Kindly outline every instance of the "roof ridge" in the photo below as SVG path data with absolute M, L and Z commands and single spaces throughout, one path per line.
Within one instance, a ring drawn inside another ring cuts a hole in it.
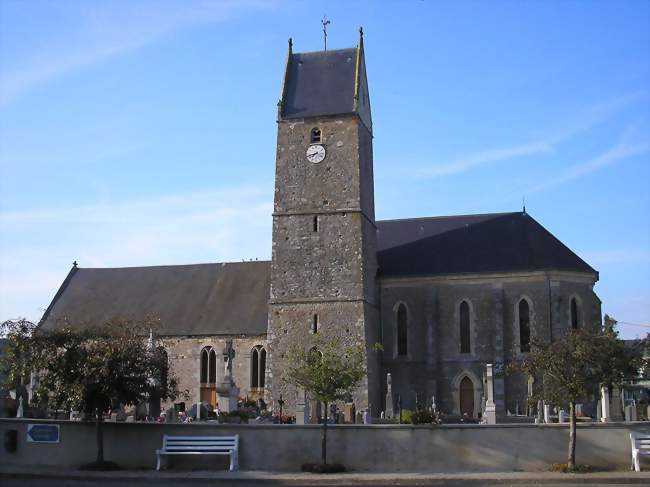
M 168 267 L 193 267 L 206 266 L 229 265 L 254 264 L 257 263 L 270 263 L 270 260 L 247 260 L 239 262 L 238 261 L 232 262 L 204 262 L 184 264 L 164 264 L 144 266 L 131 266 L 99 267 L 85 267 L 83 268 L 79 267 L 78 270 L 104 270 L 127 269 L 148 269 Z
M 325 50 L 308 51 L 302 52 L 292 52 L 292 55 L 313 54 L 326 53 L 333 53 L 343 51 L 356 51 L 358 47 L 350 47 L 348 48 L 331 49 Z
M 473 214 L 447 215 L 432 216 L 426 217 L 417 217 L 403 218 L 383 220 L 377 220 L 377 223 L 395 222 L 399 221 L 420 220 L 431 220 L 447 218 L 477 217 L 484 216 L 491 216 L 495 217 L 508 215 L 523 214 L 519 211 L 514 212 L 487 213 Z

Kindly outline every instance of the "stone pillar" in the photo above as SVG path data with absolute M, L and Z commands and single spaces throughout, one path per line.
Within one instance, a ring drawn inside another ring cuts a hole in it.
M 198 386 L 196 400 L 196 419 L 198 422 L 201 418 L 201 349 L 199 349 L 198 355 L 194 357 L 197 365 L 197 380 Z
M 536 423 L 542 423 L 544 419 L 544 405 L 543 403 L 540 399 L 537 403 L 537 414 Z
M 566 411 L 565 413 L 564 409 L 560 409 L 558 413 L 558 423 L 565 423 L 566 421 Z
M 493 397 L 496 415 L 501 417 L 506 415 L 505 391 L 504 372 L 504 333 L 505 325 L 503 308 L 504 304 L 503 288 L 502 284 L 494 284 L 492 291 L 492 300 L 494 304 L 494 332 L 493 339 L 494 351 L 493 374 Z
M 631 406 L 629 405 L 624 407 L 624 418 L 625 422 L 630 422 L 632 421 L 631 416 Z
M 550 333 L 549 339 L 554 340 L 560 338 L 563 332 L 561 302 L 561 296 L 560 283 L 557 281 L 549 281 L 550 316 L 551 321 L 549 333 Z
M 600 403 L 601 405 L 601 409 L 600 422 L 611 422 L 610 407 L 610 403 L 608 387 L 606 386 L 601 386 L 601 399 Z
M 485 408 L 485 422 L 488 424 L 496 424 L 496 407 L 494 399 L 494 391 L 493 368 L 493 364 L 487 364 L 486 382 L 487 388 L 487 396 Z
M 618 387 L 614 387 L 612 391 L 611 410 L 611 417 L 612 421 L 623 421 L 623 413 L 621 396 L 621 392 Z
M 386 400 L 385 419 L 393 419 L 394 415 L 393 407 L 392 384 L 392 378 L 390 373 L 387 373 L 387 389 Z
M 309 424 L 309 402 L 306 397 L 305 393 L 302 391 L 298 391 L 298 401 L 296 407 L 296 424 L 299 425 Z
M 547 423 L 551 423 L 550 406 L 550 405 L 544 403 L 543 409 L 544 411 L 544 422 Z

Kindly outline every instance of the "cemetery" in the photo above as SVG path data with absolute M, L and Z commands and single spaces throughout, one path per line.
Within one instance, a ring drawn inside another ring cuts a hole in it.
M 370 472 L 484 472 L 539 471 L 564 460 L 568 433 L 567 412 L 541 403 L 524 414 L 496 417 L 493 407 L 492 364 L 487 364 L 481 422 L 466 422 L 438 411 L 434 397 L 418 412 L 389 408 L 373 418 L 368 410 L 356 411 L 353 403 L 330 407 L 328 449 L 330 462 L 344 464 L 349 471 Z M 103 419 L 104 456 L 126 469 L 161 469 L 161 458 L 174 442 L 182 442 L 186 455 L 165 456 L 162 466 L 166 469 L 208 469 L 298 471 L 301 465 L 318 459 L 322 425 L 322 411 L 319 404 L 307 400 L 299 404 L 296 417 L 284 416 L 281 411 L 267 411 L 262 400 L 254 401 L 238 400 L 236 385 L 230 379 L 219 387 L 221 410 L 213 411 L 207 404 L 187 406 L 180 402 L 153 417 L 150 413 L 161 410 L 149 403 L 107 412 Z M 77 412 L 64 419 L 45 418 L 45 412 L 29 406 L 29 386 L 12 390 L 4 402 L 0 430 L 5 445 L 0 452 L 0 463 L 13 466 L 47 465 L 76 468 L 92 458 L 88 446 L 95 442 L 95 427 Z M 638 404 L 624 404 L 620 388 L 610 392 L 603 386 L 595 418 L 582 415 L 581 405 L 577 407 L 579 444 L 576 455 L 578 463 L 606 469 L 629 469 L 634 442 L 630 443 L 631 435 L 650 435 L 649 410 L 642 411 Z M 644 468 L 644 449 L 643 445 L 637 458 Z M 386 378 L 388 395 L 392 395 L 390 373 Z M 401 403 L 388 396 L 386 404 Z

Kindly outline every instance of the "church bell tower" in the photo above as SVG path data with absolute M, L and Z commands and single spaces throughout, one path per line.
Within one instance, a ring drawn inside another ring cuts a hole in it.
M 282 381 L 287 349 L 294 343 L 309 349 L 317 333 L 344 345 L 362 343 L 366 347 L 368 375 L 354 396 L 358 410 L 372 404 L 379 408 L 379 357 L 371 346 L 379 340 L 379 322 L 376 295 L 376 231 L 374 207 L 372 124 L 364 58 L 363 33 L 360 29 L 358 46 L 354 48 L 294 54 L 290 40 L 283 85 L 278 110 L 278 121 L 268 339 L 269 343 L 269 365 L 267 375 L 267 401 L 277 406 L 277 400 L 282 394 L 287 411 L 293 411 L 298 397 L 297 391 Z

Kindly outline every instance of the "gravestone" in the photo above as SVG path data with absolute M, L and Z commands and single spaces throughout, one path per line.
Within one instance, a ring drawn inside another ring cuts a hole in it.
M 492 364 L 486 364 L 486 369 L 487 367 L 486 376 L 487 396 L 485 408 L 485 420 L 486 424 L 496 424 L 496 405 L 494 399 L 494 373 Z
M 630 404 L 625 407 L 624 412 L 625 416 L 625 420 L 626 422 L 630 422 L 637 421 L 636 406 L 635 404 Z
M 581 417 L 583 416 L 583 405 L 581 404 L 575 404 L 575 412 L 576 416 Z
M 216 388 L 220 413 L 228 413 L 237 410 L 238 407 L 239 389 L 235 384 L 232 375 L 232 368 L 233 360 L 235 356 L 235 352 L 232 344 L 232 340 L 227 340 L 223 353 L 224 365 L 224 376 L 222 381 Z M 202 410 L 200 413 L 203 416 Z
M 170 407 L 170 408 L 166 410 L 165 418 L 165 422 L 168 423 L 173 423 L 177 422 L 178 417 L 177 419 L 178 414 L 175 408 L 174 407 Z
M 602 400 L 599 399 L 597 402 L 596 415 L 596 421 L 601 421 L 602 415 Z
M 344 423 L 349 424 L 353 424 L 356 412 L 355 404 L 353 403 L 346 403 L 344 406 L 343 413 L 344 419 Z
M 126 411 L 123 404 L 122 405 L 121 403 L 119 408 L 116 412 L 116 421 L 118 422 L 122 422 L 126 421 L 127 415 Z
M 308 402 L 305 392 L 299 389 L 298 394 L 298 400 L 296 404 L 296 424 L 301 425 L 308 424 L 309 420 L 308 409 Z
M 611 422 L 610 404 L 609 393 L 607 386 L 601 386 L 601 409 L 600 422 Z
M 23 397 L 21 395 L 18 399 L 18 406 L 16 416 L 16 418 L 22 418 L 24 415 L 23 401 Z
M 393 419 L 394 415 L 393 406 L 392 383 L 392 377 L 390 373 L 387 373 L 387 389 L 386 400 L 385 419 Z
M 559 409 L 561 410 L 558 413 L 558 423 L 565 423 L 566 421 L 566 413 L 563 409 Z
M 612 421 L 622 421 L 624 418 L 624 413 L 622 408 L 621 391 L 617 386 L 612 389 L 612 393 L 611 406 L 610 413 Z
M 544 403 L 543 407 L 544 415 L 544 422 L 547 423 L 551 423 L 550 405 Z
M 539 400 L 538 399 L 537 406 L 537 417 L 536 422 L 538 423 L 542 423 L 544 419 L 543 414 L 543 401 Z

